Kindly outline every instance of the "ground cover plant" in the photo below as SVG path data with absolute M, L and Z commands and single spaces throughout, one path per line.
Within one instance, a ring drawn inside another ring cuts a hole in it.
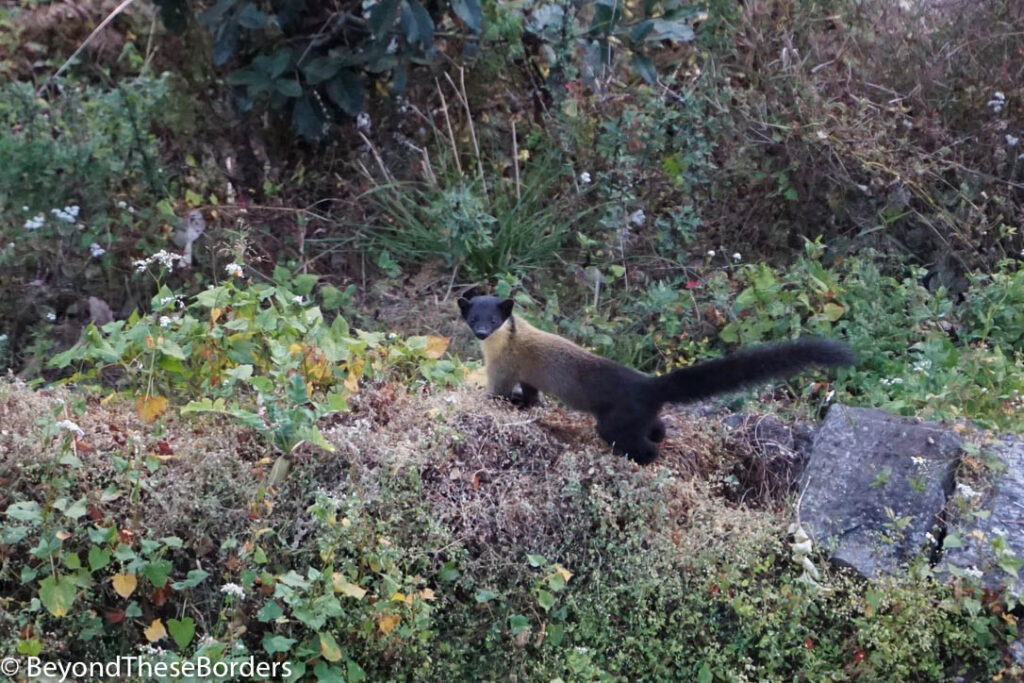
M 303 6 L 261 2 L 161 3 L 26 2 L 0 10 L 0 361 L 0 657 L 98 661 L 135 653 L 149 662 L 287 663 L 284 680 L 1013 680 L 1021 675 L 1018 601 L 966 575 L 942 575 L 923 557 L 888 579 L 868 582 L 830 565 L 822 548 L 805 548 L 794 536 L 796 459 L 767 455 L 750 422 L 813 421 L 834 401 L 1019 433 L 1024 405 L 1024 300 L 1019 3 L 762 0 L 747 3 L 389 1 Z M 669 437 L 652 468 L 611 457 L 588 419 L 550 404 L 526 413 L 484 399 L 476 345 L 459 324 L 454 296 L 472 285 L 512 298 L 531 322 L 644 372 L 663 372 L 747 345 L 813 334 L 848 341 L 859 357 L 857 368 L 803 377 L 668 414 Z M 978 446 L 968 444 L 973 477 L 994 473 Z

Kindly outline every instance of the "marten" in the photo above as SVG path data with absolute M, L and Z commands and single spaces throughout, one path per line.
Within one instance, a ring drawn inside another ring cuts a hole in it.
M 649 376 L 591 352 L 558 335 L 542 331 L 513 314 L 514 301 L 487 295 L 457 300 L 463 318 L 482 345 L 489 393 L 525 407 L 537 405 L 539 391 L 555 396 L 571 408 L 588 412 L 596 416 L 598 433 L 619 454 L 645 465 L 657 458 L 659 444 L 665 437 L 665 425 L 658 415 L 664 403 L 687 403 L 773 378 L 786 378 L 809 366 L 842 366 L 855 364 L 855 356 L 845 344 L 813 337 L 744 349 L 723 358 L 707 361 L 658 376 Z

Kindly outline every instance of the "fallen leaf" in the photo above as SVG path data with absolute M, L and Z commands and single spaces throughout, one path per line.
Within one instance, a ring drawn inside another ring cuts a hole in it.
M 112 577 L 112 584 L 116 593 L 123 598 L 128 598 L 133 594 L 137 587 L 137 577 L 133 574 L 117 574 Z
M 556 571 L 562 578 L 567 583 L 573 575 L 572 573 L 559 564 L 555 564 L 554 567 Z
M 450 343 L 450 339 L 442 336 L 426 335 L 427 342 L 425 351 L 425 355 L 430 359 L 438 359 L 444 354 Z
M 56 538 L 62 541 L 68 539 L 73 535 L 71 533 L 63 530 L 60 530 L 55 533 Z
M 340 647 L 332 634 L 322 631 L 319 635 L 320 651 L 325 660 L 332 662 L 338 662 L 342 657 L 342 652 Z
M 410 595 L 406 595 L 400 592 L 395 592 L 391 597 L 391 601 L 396 602 L 403 602 L 407 604 L 412 604 L 414 598 Z
M 436 596 L 434 592 L 431 588 L 425 588 L 420 591 L 420 597 L 422 600 L 429 601 L 436 600 Z
M 381 633 L 386 634 L 390 633 L 397 625 L 401 618 L 397 615 L 386 614 L 380 616 L 378 620 L 378 627 Z
M 155 589 L 149 596 L 149 600 L 154 606 L 159 607 L 165 604 L 171 595 L 171 585 L 169 583 L 162 587 Z
M 105 619 L 108 624 L 116 624 L 121 622 L 124 618 L 125 614 L 123 610 L 110 610 L 105 613 Z
M 483 367 L 470 371 L 466 377 L 466 381 L 477 388 L 486 388 L 487 384 L 487 378 L 485 369 Z
M 147 640 L 152 643 L 166 637 L 167 632 L 161 620 L 158 618 L 152 621 L 149 627 L 144 630 L 144 634 Z
M 137 411 L 141 419 L 147 423 L 152 422 L 164 412 L 166 411 L 168 403 L 167 399 L 161 396 L 155 395 L 151 396 L 141 396 L 137 401 Z
M 75 445 L 75 449 L 80 453 L 91 453 L 95 451 L 95 448 L 88 443 L 76 437 L 74 440 Z

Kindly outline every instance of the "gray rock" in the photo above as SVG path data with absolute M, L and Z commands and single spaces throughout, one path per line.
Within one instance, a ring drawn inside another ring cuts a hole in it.
M 940 515 L 953 485 L 953 474 L 961 441 L 954 433 L 938 424 L 894 416 L 879 410 L 834 405 L 815 434 L 809 458 L 801 479 L 800 521 L 815 543 L 832 550 L 833 561 L 853 568 L 866 578 L 894 572 L 900 564 L 914 558 L 923 550 L 934 547 L 932 539 L 940 537 Z
M 1000 557 L 1000 553 L 1010 552 L 1018 558 L 1024 558 L 1024 442 L 1010 436 L 1002 436 L 982 448 L 1005 465 L 1005 472 L 995 471 L 987 491 L 975 490 L 969 485 L 959 487 L 950 509 L 949 535 L 954 534 L 964 545 L 951 548 L 948 537 L 940 569 L 958 568 L 974 573 L 981 570 L 983 585 L 994 589 L 1006 582 L 1011 594 L 1020 597 L 1024 588 L 1024 580 L 1000 567 L 1000 560 L 1011 569 L 1015 562 L 1012 558 Z M 1002 536 L 1003 542 L 996 541 L 993 548 L 993 541 Z

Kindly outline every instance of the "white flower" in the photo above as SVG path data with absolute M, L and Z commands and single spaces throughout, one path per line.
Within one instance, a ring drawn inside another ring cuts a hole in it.
M 116 204 L 118 208 L 122 209 L 126 209 L 128 207 L 127 203 L 123 200 L 119 200 Z
M 1004 538 L 1008 535 L 1006 530 L 1002 527 L 994 526 L 991 531 L 996 535 Z
M 712 258 L 716 255 L 716 251 L 712 249 L 713 250 L 708 250 L 707 255 L 708 257 L 712 257 Z
M 297 295 L 293 297 L 293 302 L 297 304 L 302 305 L 304 302 L 303 297 L 299 295 Z
M 591 175 L 585 171 L 580 174 L 579 179 L 580 183 L 585 185 L 591 183 L 592 181 Z
M 45 314 L 45 317 L 47 321 L 52 322 L 56 321 L 56 315 L 54 312 L 50 311 Z
M 997 90 L 994 94 L 993 99 L 987 102 L 987 106 L 995 113 L 1000 113 L 1005 105 L 1005 94 Z
M 1019 138 L 1008 133 L 1005 137 L 1006 144 L 1011 147 L 1016 146 L 1019 142 Z
M 159 319 L 159 323 L 162 328 L 166 328 L 169 327 L 173 320 L 173 318 L 166 316 L 161 316 Z
M 45 218 L 43 214 L 38 214 L 25 222 L 24 227 L 25 230 L 33 231 L 39 229 L 43 226 L 45 222 Z
M 72 421 L 68 420 L 63 420 L 55 424 L 58 428 L 72 432 L 80 437 L 84 437 L 84 432 L 77 424 Z
M 57 219 L 67 223 L 74 223 L 79 214 L 79 205 L 69 205 L 71 206 L 66 206 L 62 209 L 56 209 L 58 208 L 51 209 L 51 212 Z
M 30 210 L 28 206 L 26 205 L 25 204 L 22 208 L 24 212 L 28 212 Z
M 230 263 L 225 266 L 225 271 L 231 276 L 241 277 L 244 271 L 242 265 L 237 263 Z
M 737 262 L 741 261 L 742 257 L 740 253 L 738 252 L 734 252 L 732 256 L 733 261 Z
M 974 566 L 964 569 L 963 573 L 974 578 L 980 578 L 983 576 L 983 572 L 975 567 Z
M 90 252 L 93 258 L 99 258 L 106 253 L 105 249 L 97 243 L 93 242 L 90 246 Z
M 638 209 L 629 216 L 629 223 L 636 226 L 643 226 L 647 218 L 643 209 Z
M 226 583 L 221 587 L 220 592 L 228 595 L 235 596 L 241 599 L 244 599 L 245 595 L 242 587 L 233 583 Z
M 921 456 L 911 456 L 911 459 L 915 466 L 923 466 L 925 463 L 925 458 Z
M 356 126 L 358 130 L 364 133 L 369 133 L 371 126 L 371 118 L 367 112 L 361 112 L 356 118 Z
M 390 342 L 398 337 L 397 333 L 391 332 L 387 334 L 387 338 Z
M 956 486 L 956 491 L 965 498 L 969 499 L 977 497 L 981 495 L 981 493 L 975 490 L 967 484 L 959 481 Z

